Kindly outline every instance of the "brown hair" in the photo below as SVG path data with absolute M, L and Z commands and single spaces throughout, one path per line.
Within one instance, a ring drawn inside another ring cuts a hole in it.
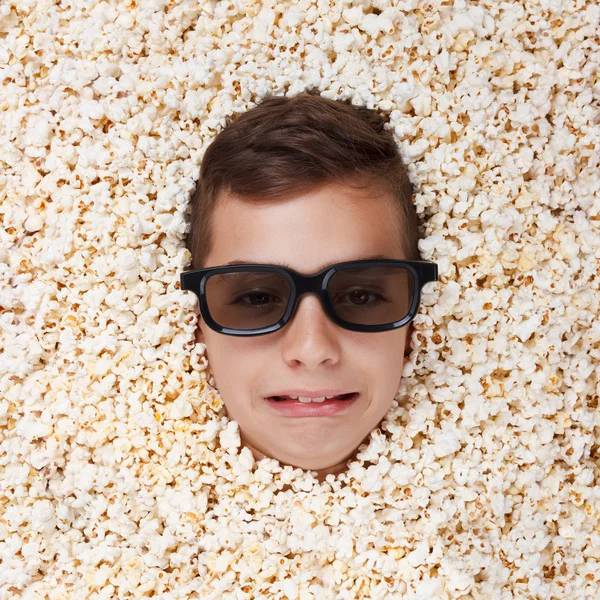
M 352 105 L 350 100 L 333 100 L 323 97 L 314 88 L 292 97 L 268 95 L 256 106 L 231 120 L 207 148 L 202 159 L 199 180 L 191 200 L 191 221 L 186 243 L 192 257 L 191 269 L 203 268 L 213 243 L 211 217 L 220 196 L 232 195 L 251 202 L 269 204 L 331 182 L 362 188 L 375 184 L 393 197 L 397 218 L 397 234 L 402 241 L 406 260 L 420 260 L 418 241 L 420 237 L 418 216 L 412 199 L 413 189 L 392 133 L 383 126 L 390 119 L 385 111 Z

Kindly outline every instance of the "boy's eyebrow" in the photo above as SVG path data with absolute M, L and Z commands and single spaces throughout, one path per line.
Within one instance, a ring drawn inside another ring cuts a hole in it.
M 259 265 L 263 265 L 282 266 L 287 268 L 294 269 L 288 263 L 282 262 L 278 263 L 267 261 L 256 261 L 248 259 L 248 260 L 237 259 L 227 262 L 222 266 L 231 266 L 244 264 Z M 351 260 L 373 260 L 392 259 L 394 258 L 384 254 L 370 256 L 344 260 L 335 260 L 322 265 L 319 270 L 330 267 L 341 262 L 347 262 Z

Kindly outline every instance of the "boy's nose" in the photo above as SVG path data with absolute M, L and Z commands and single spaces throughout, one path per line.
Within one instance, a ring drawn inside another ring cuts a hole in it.
M 339 326 L 330 320 L 319 300 L 315 295 L 307 294 L 299 301 L 296 311 L 286 325 L 284 352 L 286 360 L 294 359 L 307 364 L 318 364 L 327 358 L 336 359 L 339 353 L 336 337 Z
M 332 324 L 338 327 L 331 319 L 325 310 L 320 298 L 315 293 L 307 293 L 299 299 L 295 312 L 291 315 L 290 320 L 286 325 L 290 325 L 294 322 L 303 322 L 305 326 L 309 324 L 317 325 L 322 327 L 323 325 Z

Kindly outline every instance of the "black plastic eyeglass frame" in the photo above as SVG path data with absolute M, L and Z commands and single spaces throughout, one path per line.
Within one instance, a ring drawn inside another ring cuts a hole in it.
M 438 281 L 438 267 L 435 262 L 422 260 L 414 261 L 387 259 L 383 260 L 361 260 L 338 263 L 311 275 L 304 275 L 294 270 L 278 265 L 265 265 L 250 264 L 210 267 L 180 273 L 180 289 L 194 292 L 197 296 L 202 317 L 210 328 L 222 334 L 238 336 L 254 336 L 263 335 L 277 331 L 287 324 L 295 312 L 300 299 L 305 293 L 313 293 L 318 296 L 326 313 L 332 321 L 341 327 L 352 331 L 365 332 L 376 332 L 387 331 L 405 326 L 416 316 L 420 304 L 422 287 L 427 283 Z M 370 266 L 374 267 L 397 266 L 405 267 L 410 273 L 413 279 L 413 297 L 409 312 L 402 320 L 380 325 L 361 325 L 346 321 L 337 315 L 327 293 L 328 282 L 335 273 L 343 269 Z M 281 319 L 274 324 L 267 327 L 240 330 L 221 326 L 211 317 L 206 298 L 206 283 L 210 275 L 247 271 L 270 272 L 279 273 L 287 279 L 290 285 L 290 297 L 285 312 Z

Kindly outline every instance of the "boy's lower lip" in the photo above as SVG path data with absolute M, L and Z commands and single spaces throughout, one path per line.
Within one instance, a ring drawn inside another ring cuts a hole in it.
M 288 400 L 280 402 L 270 399 L 264 399 L 277 413 L 285 416 L 300 417 L 334 416 L 348 411 L 351 407 L 360 397 L 360 393 L 356 393 L 354 397 L 347 400 L 326 400 L 320 403 L 302 403 L 298 400 Z

